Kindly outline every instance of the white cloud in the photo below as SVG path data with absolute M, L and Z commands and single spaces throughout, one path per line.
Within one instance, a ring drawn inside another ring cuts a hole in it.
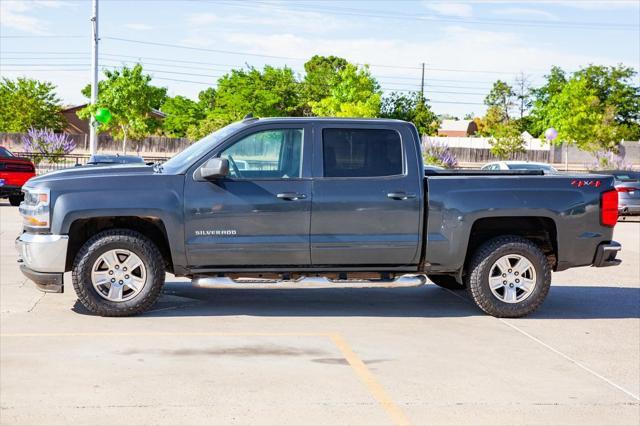
M 427 8 L 441 15 L 447 16 L 451 16 L 463 18 L 470 18 L 473 14 L 473 10 L 471 4 L 459 3 L 451 3 L 447 2 L 439 3 L 435 3 L 427 2 L 426 5 Z
M 126 28 L 136 31 L 148 31 L 154 29 L 154 27 L 150 25 L 142 23 L 130 23 L 125 25 Z
M 539 18 L 551 21 L 555 21 L 559 18 L 554 14 L 550 12 L 538 9 L 530 8 L 511 7 L 509 8 L 502 8 L 494 10 L 493 12 L 495 15 L 508 16 L 522 17 L 531 18 Z
M 31 13 L 39 5 L 33 2 L 24 1 L 20 2 L 16 1 L 0 1 L 0 25 L 4 27 L 36 35 L 46 35 L 49 33 L 46 22 L 41 19 L 31 15 Z
M 219 19 L 217 15 L 210 13 L 202 13 L 200 14 L 194 14 L 188 15 L 187 20 L 187 24 L 190 26 L 200 27 L 203 26 L 207 26 L 217 22 Z

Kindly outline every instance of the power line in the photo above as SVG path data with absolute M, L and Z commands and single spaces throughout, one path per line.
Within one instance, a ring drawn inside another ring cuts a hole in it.
M 639 28 L 636 24 L 630 24 L 591 22 L 561 21 L 547 22 L 549 21 L 520 20 L 474 19 L 449 17 L 421 16 L 414 14 L 404 14 L 393 12 L 378 10 L 337 7 L 332 5 L 330 9 L 316 5 L 288 3 L 286 7 L 256 0 L 253 3 L 261 4 L 269 7 L 270 9 L 282 11 L 289 11 L 294 10 L 323 12 L 327 14 L 341 16 L 341 15 L 402 20 L 412 20 L 434 22 L 453 23 L 477 25 L 490 25 L 529 26 L 536 27 L 565 29 L 569 27 L 576 29 L 587 29 L 592 30 L 596 28 L 604 30 L 631 31 Z M 232 3 L 216 1 L 216 3 L 230 7 L 255 9 L 255 6 L 236 2 Z

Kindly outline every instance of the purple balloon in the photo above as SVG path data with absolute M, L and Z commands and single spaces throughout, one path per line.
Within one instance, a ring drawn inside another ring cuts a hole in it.
M 558 132 L 555 128 L 551 127 L 545 131 L 545 138 L 550 141 L 552 141 L 557 138 L 558 134 Z

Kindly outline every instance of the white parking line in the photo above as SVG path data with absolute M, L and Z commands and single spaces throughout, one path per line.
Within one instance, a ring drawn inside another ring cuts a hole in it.
M 544 347 L 560 356 L 592 375 L 602 380 L 611 386 L 623 392 L 637 401 L 640 401 L 640 397 L 632 392 L 619 385 L 580 362 L 572 358 L 566 354 L 535 337 L 518 327 L 501 318 L 496 318 L 496 319 L 525 336 Z M 445 289 L 446 291 L 468 303 L 472 303 L 472 302 L 451 290 Z

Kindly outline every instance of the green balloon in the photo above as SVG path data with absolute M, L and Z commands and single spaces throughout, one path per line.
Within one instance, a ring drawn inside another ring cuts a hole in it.
M 95 119 L 99 122 L 106 125 L 107 124 L 111 121 L 112 117 L 111 112 L 106 108 L 98 108 L 95 115 Z

